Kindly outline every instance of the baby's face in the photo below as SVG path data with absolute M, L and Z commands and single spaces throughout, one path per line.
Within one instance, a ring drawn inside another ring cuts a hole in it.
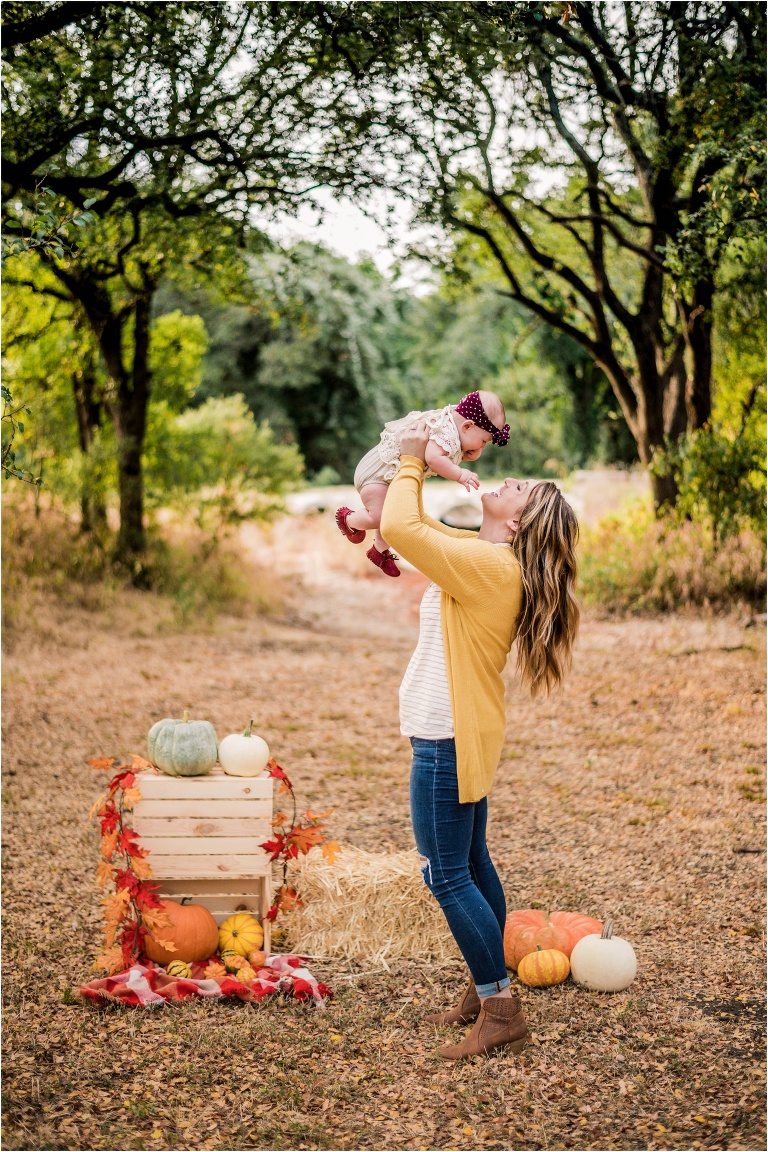
M 462 459 L 466 461 L 477 460 L 481 455 L 485 446 L 493 440 L 491 434 L 469 421 L 464 421 L 459 430 L 459 436 L 462 449 Z

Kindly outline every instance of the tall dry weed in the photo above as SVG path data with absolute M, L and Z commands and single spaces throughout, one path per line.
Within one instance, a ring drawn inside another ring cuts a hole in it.
M 630 507 L 605 519 L 595 528 L 583 530 L 579 550 L 579 593 L 585 604 L 603 613 L 641 613 L 668 612 L 693 607 L 722 611 L 742 605 L 762 611 L 766 592 L 765 543 L 756 533 L 746 531 L 731 537 L 721 544 L 715 542 L 709 525 L 698 522 L 679 522 L 669 518 L 655 520 L 645 506 Z

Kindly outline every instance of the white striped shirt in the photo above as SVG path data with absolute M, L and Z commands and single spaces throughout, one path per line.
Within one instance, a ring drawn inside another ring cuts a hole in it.
M 447 675 L 441 617 L 441 589 L 432 582 L 424 593 L 420 610 L 420 628 L 418 644 L 411 658 L 400 687 L 400 731 L 404 736 L 435 740 L 454 738 L 454 726 Z

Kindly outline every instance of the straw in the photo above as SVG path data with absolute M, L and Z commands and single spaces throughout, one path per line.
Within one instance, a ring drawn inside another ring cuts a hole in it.
M 311 852 L 290 863 L 289 883 L 295 887 L 303 905 L 286 914 L 283 919 L 293 949 L 298 953 L 319 959 L 344 958 L 387 967 L 387 961 L 402 959 L 444 961 L 460 955 L 439 906 L 423 880 L 416 850 L 408 850 L 393 854 L 373 854 L 344 843 L 334 863 L 330 865 L 320 852 Z

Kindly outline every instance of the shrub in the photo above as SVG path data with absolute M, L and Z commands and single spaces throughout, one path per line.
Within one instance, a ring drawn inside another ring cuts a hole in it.
M 80 532 L 77 518 L 56 507 L 41 507 L 36 515 L 30 501 L 5 499 L 2 520 L 3 564 L 2 568 L 3 620 L 7 629 L 23 624 L 26 615 L 33 617 L 35 600 L 41 595 L 51 595 L 66 604 L 96 612 L 104 608 L 124 589 L 131 585 L 130 574 L 112 563 L 113 538 L 107 532 L 101 537 Z M 285 610 L 286 589 L 275 576 L 243 555 L 233 540 L 212 549 L 209 536 L 190 524 L 151 531 L 146 561 L 146 590 L 139 594 L 150 600 L 170 602 L 177 623 L 212 621 L 219 612 L 239 616 L 258 613 L 274 614 Z
M 583 530 L 579 551 L 579 591 L 583 602 L 601 612 L 616 613 L 666 612 L 688 607 L 702 607 L 720 610 L 744 603 L 762 609 L 766 588 L 765 551 L 761 536 L 746 529 L 720 542 L 707 522 L 681 521 L 671 516 L 656 520 L 646 505 L 635 505 L 605 519 L 595 528 Z

